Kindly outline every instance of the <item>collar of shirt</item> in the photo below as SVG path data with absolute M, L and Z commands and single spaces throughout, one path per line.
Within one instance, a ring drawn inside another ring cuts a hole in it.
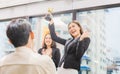
M 26 53 L 35 53 L 37 52 L 33 49 L 29 48 L 25 46 L 20 46 L 22 47 L 17 47 L 15 50 L 15 52 L 19 52 Z

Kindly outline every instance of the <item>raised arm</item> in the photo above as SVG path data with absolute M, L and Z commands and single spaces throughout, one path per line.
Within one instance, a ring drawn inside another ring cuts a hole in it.
M 52 20 L 51 20 L 49 25 L 50 35 L 51 33 L 51 38 L 55 41 L 61 44 L 65 45 L 66 41 L 66 40 L 57 36 L 55 32 L 54 24 Z

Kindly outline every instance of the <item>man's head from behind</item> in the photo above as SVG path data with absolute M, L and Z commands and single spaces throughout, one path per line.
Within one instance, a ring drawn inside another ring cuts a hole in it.
M 12 20 L 8 26 L 7 31 L 6 32 L 7 36 L 12 44 L 16 47 L 24 46 L 28 44 L 29 40 L 34 38 L 33 32 L 32 32 L 30 24 L 27 20 L 23 19 L 19 18 L 21 19 L 18 19 Z

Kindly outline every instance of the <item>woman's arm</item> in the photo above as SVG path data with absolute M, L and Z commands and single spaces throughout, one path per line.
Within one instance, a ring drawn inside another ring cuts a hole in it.
M 42 54 L 42 49 L 41 47 L 38 51 L 39 54 Z
M 76 56 L 78 59 L 82 57 L 87 49 L 88 49 L 88 47 L 90 43 L 90 38 L 88 37 L 86 38 L 82 39 L 84 40 L 79 41 L 79 45 L 76 47 L 78 47 L 76 51 Z
M 54 54 L 53 59 L 56 67 L 57 69 L 60 59 L 60 55 L 61 57 L 60 52 L 60 51 L 57 47 L 56 50 Z
M 51 33 L 51 38 L 55 41 L 61 44 L 65 45 L 66 41 L 66 40 L 61 38 L 57 36 L 55 32 L 54 23 L 50 23 L 49 25 L 50 35 Z

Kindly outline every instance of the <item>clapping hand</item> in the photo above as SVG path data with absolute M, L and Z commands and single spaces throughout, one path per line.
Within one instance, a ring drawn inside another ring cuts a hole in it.
M 42 52 L 43 55 L 47 55 L 51 57 L 52 57 L 52 51 L 51 50 L 47 50 L 43 49 Z
M 89 33 L 90 32 L 87 31 L 83 32 L 83 33 L 80 38 L 80 40 L 84 40 L 82 39 L 89 37 Z

